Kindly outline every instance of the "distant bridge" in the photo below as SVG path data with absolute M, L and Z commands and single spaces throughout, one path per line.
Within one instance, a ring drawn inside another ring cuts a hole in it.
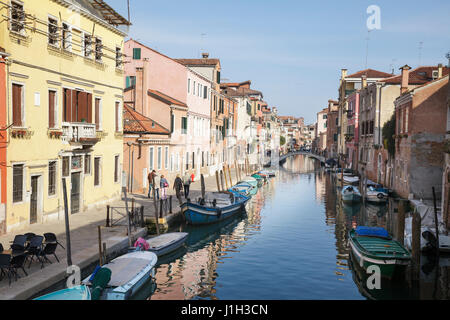
M 279 157 L 279 163 L 280 165 L 284 163 L 288 157 L 298 155 L 302 155 L 313 158 L 321 162 L 321 163 L 325 163 L 326 160 L 325 157 L 317 155 L 312 153 L 300 151 L 296 152 L 291 152 L 282 156 Z M 270 162 L 266 164 L 266 166 L 270 166 L 271 164 L 271 162 Z

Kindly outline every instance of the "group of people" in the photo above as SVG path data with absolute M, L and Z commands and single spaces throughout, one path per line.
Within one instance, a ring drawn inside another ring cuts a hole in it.
M 161 199 L 167 198 L 167 191 L 170 185 L 164 175 L 158 176 L 155 170 L 153 170 L 148 174 L 149 189 L 148 194 L 148 198 L 152 198 L 152 190 L 154 189 L 156 199 L 160 200 L 160 189 L 161 191 Z M 189 172 L 186 172 L 182 179 L 179 174 L 177 175 L 173 185 L 177 197 L 181 204 L 181 197 L 184 188 L 184 196 L 186 200 L 189 195 L 190 185 L 194 180 L 194 174 L 189 175 Z

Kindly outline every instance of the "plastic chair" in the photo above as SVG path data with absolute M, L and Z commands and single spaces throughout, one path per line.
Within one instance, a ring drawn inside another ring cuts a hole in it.
M 9 286 L 11 283 L 11 277 L 13 274 L 11 268 L 11 255 L 9 254 L 0 254 L 0 268 L 1 272 L 0 272 L 2 280 L 4 276 L 7 275 L 9 280 Z
M 55 253 L 58 243 L 47 243 L 44 248 L 43 248 L 39 254 L 39 256 L 43 258 L 41 261 L 42 265 L 41 266 L 42 269 L 44 266 L 44 262 L 46 261 L 50 263 L 51 264 L 52 262 L 46 257 L 49 255 L 53 255 L 56 259 L 59 264 L 59 260 Z
M 24 255 L 20 255 L 12 257 L 11 262 L 11 271 L 15 276 L 17 282 L 18 273 L 17 272 L 18 269 L 22 269 L 26 276 L 28 276 L 27 272 L 25 270 L 24 265 L 27 257 L 26 254 L 22 254 Z
M 40 259 L 42 248 L 42 244 L 44 237 L 42 236 L 34 236 L 30 241 L 28 249 L 27 255 L 30 259 L 29 268 L 30 268 L 34 257 L 36 257 L 42 264 L 41 257 Z
M 58 243 L 57 238 L 55 234 L 53 233 L 46 233 L 44 234 L 45 240 L 45 242 L 48 243 L 56 243 L 62 247 L 64 249 L 65 249 L 63 245 L 59 242 Z

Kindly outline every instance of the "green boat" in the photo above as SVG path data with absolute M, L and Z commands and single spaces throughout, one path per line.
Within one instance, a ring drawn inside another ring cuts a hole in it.
M 409 263 L 411 259 L 411 254 L 397 241 L 392 239 L 384 228 L 370 227 L 364 227 L 360 226 L 349 232 L 349 243 L 352 249 L 354 256 L 360 267 L 366 269 L 372 265 L 377 265 L 380 269 L 381 275 L 388 278 L 393 278 L 395 274 L 405 268 Z
M 251 185 L 256 187 L 260 187 L 262 184 L 261 182 L 258 182 L 258 180 L 252 177 L 248 176 L 246 177 L 237 183 L 237 184 L 246 183 L 251 184 Z
M 257 183 L 261 182 L 263 184 L 267 183 L 266 182 L 266 178 L 267 177 L 263 176 L 257 174 L 253 174 L 252 177 L 256 179 L 259 182 Z

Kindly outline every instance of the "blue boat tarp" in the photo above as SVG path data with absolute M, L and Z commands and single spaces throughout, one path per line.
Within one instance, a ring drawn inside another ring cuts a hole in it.
M 356 228 L 356 232 L 358 236 L 368 236 L 386 238 L 390 238 L 390 237 L 386 229 L 379 227 L 371 227 L 363 226 L 359 226 Z

